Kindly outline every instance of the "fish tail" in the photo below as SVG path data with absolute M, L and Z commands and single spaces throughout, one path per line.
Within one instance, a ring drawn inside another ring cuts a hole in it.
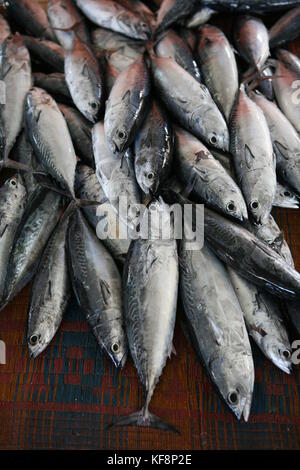
M 127 415 L 123 416 L 115 423 L 111 423 L 108 427 L 109 428 L 116 426 L 131 426 L 146 427 L 158 429 L 164 431 L 170 431 L 180 435 L 180 433 L 177 428 L 171 424 L 157 416 L 149 412 L 147 408 L 143 407 L 140 411 Z

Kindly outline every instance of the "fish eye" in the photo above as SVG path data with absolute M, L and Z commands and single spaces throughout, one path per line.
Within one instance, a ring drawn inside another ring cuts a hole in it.
M 96 102 L 92 102 L 91 104 L 90 102 L 90 105 L 92 109 L 96 109 L 98 105 Z
M 290 350 L 286 349 L 285 349 L 281 351 L 281 353 L 283 357 L 283 358 L 287 360 L 291 358 L 291 354 Z
M 120 347 L 118 343 L 113 343 L 111 347 L 111 349 L 113 353 L 117 353 L 118 352 Z
M 38 343 L 39 339 L 39 336 L 37 334 L 33 334 L 35 335 L 32 335 L 29 339 L 30 344 L 33 346 L 34 346 Z
M 236 405 L 238 402 L 238 392 L 236 391 L 231 391 L 228 395 L 227 400 L 228 398 L 228 402 L 232 405 Z
M 231 212 L 235 211 L 236 207 L 234 203 L 233 202 L 229 202 L 226 207 L 229 212 Z
M 16 180 L 14 179 L 13 178 L 10 182 L 11 185 L 15 187 L 17 184 Z
M 217 141 L 216 135 L 215 137 L 214 135 L 210 137 L 209 141 L 212 145 L 216 145 Z
M 284 196 L 289 197 L 291 196 L 291 193 L 288 191 L 284 191 Z
M 150 180 L 152 180 L 154 178 L 154 174 L 151 172 L 147 174 L 147 178 Z
M 254 200 L 256 201 L 251 201 L 250 206 L 250 208 L 254 210 L 258 209 L 259 205 L 258 201 Z
M 119 131 L 118 133 L 118 137 L 121 139 L 125 139 L 126 135 L 127 134 L 123 131 Z

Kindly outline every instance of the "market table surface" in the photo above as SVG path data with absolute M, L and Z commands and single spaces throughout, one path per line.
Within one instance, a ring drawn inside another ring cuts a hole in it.
M 180 435 L 151 429 L 140 429 L 132 427 L 106 429 L 107 425 L 122 415 L 140 409 L 142 402 L 142 389 L 131 359 L 122 371 L 116 370 L 109 359 L 100 351 L 79 307 L 73 299 L 57 335 L 47 350 L 36 360 L 29 357 L 26 341 L 26 327 L 29 292 L 28 288 L 0 314 L 0 339 L 6 343 L 6 365 L 0 365 L 0 449 L 169 449 L 300 449 L 300 366 L 296 367 L 291 375 L 284 374 L 264 358 L 252 342 L 255 365 L 255 387 L 249 423 L 238 422 L 219 397 L 206 372 L 187 341 L 177 321 L 174 343 L 177 353 L 168 361 L 151 403 L 151 411 L 174 424 L 180 431 Z M 296 266 L 300 271 L 300 212 L 296 210 L 277 210 L 274 214 L 292 250 Z M 300 40 L 288 46 L 292 52 L 300 52 Z M 224 18 L 216 17 L 215 23 L 221 25 Z

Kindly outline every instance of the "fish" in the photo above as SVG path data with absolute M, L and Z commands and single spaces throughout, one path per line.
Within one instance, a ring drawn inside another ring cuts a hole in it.
M 175 62 L 170 59 L 158 57 L 151 55 L 152 69 L 152 73 L 154 84 L 166 108 L 170 112 L 180 125 L 200 139 L 202 139 L 211 146 L 226 151 L 229 149 L 229 132 L 225 120 L 211 96 L 209 91 L 206 86 L 199 82 Z M 185 86 L 181 86 L 184 82 Z M 205 115 L 205 119 L 201 118 Z
M 299 5 L 295 8 L 290 10 L 286 13 L 270 28 L 269 33 L 269 40 L 271 49 L 278 47 L 287 42 L 295 39 L 299 36 L 300 26 L 300 9 Z
M 99 205 L 83 207 L 82 209 L 87 220 L 93 228 L 98 237 L 103 243 L 115 260 L 124 263 L 131 241 L 128 237 L 124 238 L 121 237 L 120 226 L 124 223 L 116 218 L 116 213 L 107 198 L 97 178 L 95 171 L 91 168 L 83 164 L 78 164 L 76 172 L 75 190 L 79 198 L 91 201 L 97 201 Z M 127 233 L 126 227 L 123 227 L 123 233 Z
M 205 207 L 204 220 L 204 234 L 207 244 L 221 260 L 233 268 L 237 272 L 254 284 L 260 286 L 276 296 L 292 300 L 299 300 L 300 296 L 300 274 L 293 268 L 275 251 L 266 243 L 262 241 L 245 228 L 206 208 Z
M 159 34 L 163 31 L 187 17 L 194 12 L 198 2 L 198 0 L 163 0 L 157 13 L 156 34 Z
M 286 185 L 280 184 L 282 183 L 277 182 L 277 185 L 275 199 L 273 203 L 273 206 L 277 207 L 294 209 L 298 209 L 299 207 L 299 198 L 296 193 L 292 192 L 294 191 Z
M 29 139 L 37 156 L 43 167 L 63 188 L 67 190 L 72 198 L 75 198 L 74 188 L 75 172 L 77 161 L 74 148 L 66 122 L 56 103 L 50 95 L 40 88 L 35 87 L 30 90 L 27 96 L 26 103 L 26 124 Z
M 132 11 L 141 17 L 141 19 L 145 20 L 145 22 L 149 24 L 150 28 L 150 34 L 152 34 L 152 30 L 153 30 L 156 24 L 156 19 L 154 14 L 152 10 L 143 2 L 139 0 L 118 0 L 118 3 L 124 7 L 125 8 Z
M 35 155 L 31 144 L 24 129 L 19 136 L 15 145 L 14 150 L 14 159 L 32 170 L 23 172 L 22 176 L 27 192 L 28 200 L 35 191 L 39 183 L 35 175 L 39 173 L 44 174 L 43 168 L 37 159 Z
M 274 62 L 275 66 L 275 71 L 273 81 L 273 86 L 277 103 L 284 114 L 295 128 L 298 133 L 300 133 L 300 105 L 299 84 L 300 76 L 293 70 L 280 61 L 277 60 Z
M 180 243 L 180 290 L 190 336 L 196 352 L 206 367 L 211 378 L 217 387 L 223 399 L 239 420 L 243 415 L 245 422 L 249 419 L 254 383 L 254 368 L 251 348 L 240 305 L 233 288 L 228 274 L 224 266 L 206 245 L 202 247 L 196 243 L 192 250 L 185 238 Z
M 66 105 L 62 104 L 58 104 L 59 108 L 63 115 L 67 123 L 68 127 L 74 146 L 76 153 L 80 158 L 83 161 L 88 165 L 95 168 L 92 139 L 92 127 L 91 123 L 80 114 L 76 109 Z
M 93 123 L 97 122 L 103 105 L 103 77 L 97 60 L 89 47 L 80 41 L 75 35 L 72 50 L 67 50 L 65 61 L 65 77 L 70 93 L 75 104 L 79 110 L 87 119 Z
M 31 66 L 29 54 L 27 49 L 23 43 L 20 35 L 17 33 L 13 36 L 8 36 L 2 45 L 0 51 L 0 79 L 5 83 L 5 99 L 2 98 L 0 106 L 0 146 L 1 158 L 4 162 L 8 160 L 10 153 L 23 126 L 24 109 L 26 96 L 32 85 Z
M 176 172 L 180 180 L 184 183 L 186 187 L 191 187 L 192 191 L 206 204 L 227 215 L 241 220 L 248 219 L 247 210 L 245 202 L 241 192 L 239 188 L 220 163 L 215 159 L 207 148 L 195 137 L 182 129 L 175 127 L 175 146 L 174 155 Z
M 9 23 L 6 20 L 1 14 L 0 16 L 0 47 L 7 37 L 11 35 L 11 31 Z
M 87 45 L 90 41 L 89 34 L 83 18 L 71 0 L 48 0 L 47 13 L 50 24 L 53 29 L 56 38 L 63 48 L 67 50 L 72 49 L 73 45 L 74 34 L 76 34 L 81 41 Z
M 239 53 L 242 57 L 251 67 L 253 69 L 258 71 L 262 68 L 270 54 L 269 45 L 269 38 L 268 31 L 261 19 L 249 16 L 241 16 L 235 24 L 234 35 L 234 42 Z
M 186 20 L 186 27 L 189 28 L 197 28 L 202 25 L 209 22 L 209 21 L 212 17 L 214 15 L 218 12 L 210 8 L 206 7 L 201 7 L 199 10 L 194 13 L 191 17 Z
M 234 53 L 230 44 L 223 32 L 217 27 L 210 25 L 203 25 L 199 30 L 199 39 L 197 49 L 197 56 L 201 69 L 203 80 L 210 92 L 214 100 L 222 112 L 228 123 L 231 112 L 239 86 L 238 71 Z
M 174 138 L 171 124 L 168 119 L 165 112 L 155 99 L 153 100 L 148 113 L 137 135 L 134 145 L 135 158 L 134 162 L 136 178 L 140 187 L 145 194 L 156 194 L 170 173 L 172 162 L 174 142 Z
M 137 40 L 116 32 L 101 27 L 97 27 L 91 32 L 92 42 L 95 47 L 110 53 L 122 50 L 127 46 L 133 48 L 139 48 L 139 55 L 141 54 L 145 46 L 144 41 Z
M 65 99 L 69 102 L 72 102 L 71 94 L 65 80 L 65 75 L 62 73 L 55 73 L 47 74 L 35 72 L 33 73 L 34 85 L 35 87 L 43 89 L 52 95 L 61 99 Z
M 137 132 L 142 123 L 146 113 L 150 92 L 150 75 L 143 54 L 138 59 L 118 76 L 107 100 L 104 121 L 105 133 L 108 145 L 113 153 L 121 155 L 127 150 L 134 140 Z
M 148 22 L 138 14 L 124 7 L 115 1 L 111 0 L 75 0 L 78 7 L 88 19 L 97 25 L 125 35 L 134 39 L 142 40 L 146 41 L 150 37 L 151 29 Z
M 234 290 L 239 301 L 243 312 L 245 321 L 249 334 L 253 339 L 264 355 L 276 365 L 280 369 L 290 375 L 292 364 L 291 358 L 292 356 L 292 348 L 289 340 L 288 333 L 284 324 L 282 312 L 276 298 L 262 291 L 256 286 L 250 283 L 245 279 L 240 276 L 233 270 L 229 268 L 229 274 Z
M 113 155 L 108 146 L 105 135 L 103 122 L 99 122 L 93 127 L 92 134 L 94 154 L 96 169 L 96 174 L 99 182 L 107 198 L 119 217 L 129 228 L 134 229 L 136 220 L 139 213 L 139 205 L 141 202 L 141 196 L 134 172 L 132 157 L 131 153 L 127 152 L 124 157 L 120 159 Z
M 276 168 L 282 179 L 295 191 L 300 195 L 300 137 L 290 122 L 279 109 L 276 104 L 268 100 L 261 95 L 257 93 L 252 92 L 250 96 L 263 112 L 268 124 L 271 136 L 276 159 Z
M 196 80 L 201 81 L 201 77 L 199 68 L 194 58 L 191 50 L 189 46 L 174 30 L 168 30 L 159 37 L 155 44 L 155 52 L 158 57 L 165 57 L 171 59 L 175 61 L 183 68 L 193 76 Z
M 76 210 L 70 219 L 67 238 L 67 245 L 70 267 L 70 272 L 73 289 L 78 302 L 100 347 L 106 351 L 116 367 L 123 368 L 126 362 L 128 349 L 124 324 L 122 300 L 122 281 L 117 267 L 113 259 L 104 246 L 96 236 L 93 230 L 86 221 L 80 211 Z
M 27 199 L 27 193 L 25 185 L 21 175 L 17 173 L 16 175 L 6 180 L 4 184 L 0 188 L 0 301 L 2 299 L 9 258 L 13 245 L 15 234 L 23 216 L 26 207 Z
M 293 54 L 289 51 L 284 49 L 276 49 L 274 53 L 275 53 L 275 57 L 289 67 L 296 73 L 300 76 L 300 58 Z
M 237 180 L 246 201 L 248 211 L 257 223 L 262 223 L 267 220 L 271 211 L 276 192 L 276 179 L 275 160 L 271 138 L 267 122 L 262 111 L 248 96 L 245 90 L 245 86 L 241 84 L 231 116 L 230 127 L 231 136 L 230 143 L 230 150 L 233 156 Z
M 43 37 L 52 41 L 55 41 L 55 37 L 53 32 L 48 21 L 47 15 L 45 11 L 41 5 L 37 0 L 5 0 L 4 6 L 8 13 L 11 18 L 28 34 L 38 37 Z
M 28 49 L 30 53 L 34 57 L 53 68 L 57 72 L 63 73 L 64 69 L 65 51 L 60 45 L 54 42 L 47 40 L 30 36 L 22 35 L 22 39 L 25 45 Z
M 149 412 L 149 405 L 155 389 L 166 363 L 167 359 L 171 355 L 177 305 L 179 272 L 176 241 L 173 237 L 173 228 L 166 203 L 160 198 L 151 203 L 149 207 L 150 230 L 148 239 L 139 238 L 133 241 L 126 261 L 123 278 L 124 308 L 126 330 L 130 352 L 145 392 L 145 400 L 142 410 L 127 416 L 121 417 L 115 425 L 125 426 L 130 425 L 157 428 L 161 430 L 177 431 L 175 427 Z M 163 240 L 162 235 L 164 229 L 170 229 L 170 237 Z
M 16 233 L 12 249 L 9 258 L 3 296 L 0 306 L 0 310 L 17 295 L 31 280 L 35 274 L 42 254 L 50 237 L 58 222 L 60 213 L 62 208 L 62 198 L 59 194 L 39 187 L 29 200 L 26 209 Z
M 66 240 L 68 225 L 68 219 L 65 219 L 58 225 L 47 244 L 46 248 L 41 257 L 39 265 L 32 285 L 30 301 L 28 312 L 28 318 L 27 341 L 30 355 L 35 358 L 41 354 L 48 346 L 54 337 L 58 330 L 71 297 L 71 285 L 68 270 L 68 264 L 66 248 Z
M 113 67 L 118 71 L 118 75 L 130 66 L 135 63 L 144 51 L 144 48 L 134 47 L 127 45 L 123 48 L 109 54 L 107 61 L 108 65 Z
M 228 11 L 240 13 L 248 13 L 246 12 L 262 14 L 275 12 L 288 9 L 298 5 L 299 0 L 251 0 L 251 2 L 248 0 L 202 0 L 201 4 L 217 10 L 224 11 Z

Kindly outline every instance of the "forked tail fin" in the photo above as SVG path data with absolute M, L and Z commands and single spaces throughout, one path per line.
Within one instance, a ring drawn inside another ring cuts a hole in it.
M 177 433 L 175 434 L 180 434 L 179 430 L 176 427 L 153 414 L 143 408 L 143 409 L 137 412 L 128 415 L 122 416 L 117 422 L 109 424 L 108 429 L 115 426 L 131 426 L 146 427 L 158 429 L 164 431 L 169 431 Z

